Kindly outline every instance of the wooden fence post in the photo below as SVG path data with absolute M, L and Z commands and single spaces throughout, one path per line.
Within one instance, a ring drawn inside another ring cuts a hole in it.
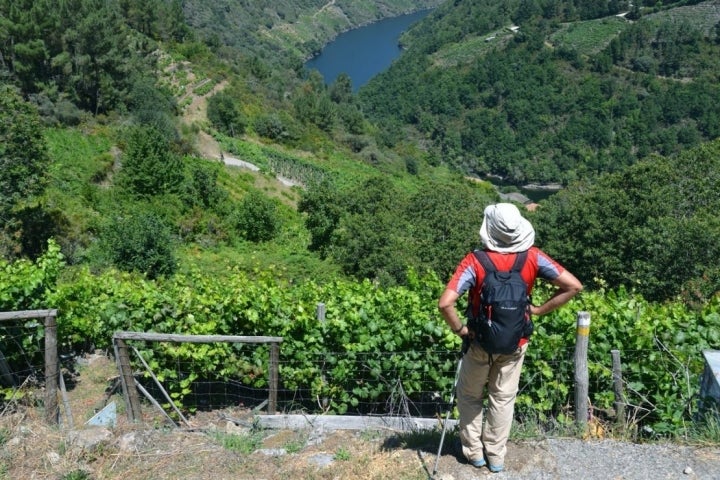
M 616 422 L 618 426 L 623 426 L 625 423 L 625 407 L 626 403 L 624 393 L 621 362 L 620 354 L 619 350 L 613 349 L 615 350 L 611 350 L 612 360 L 612 368 L 613 386 L 615 398 L 614 404 L 616 416 Z
M 587 357 L 588 349 L 590 322 L 590 312 L 578 312 L 577 318 L 576 339 L 576 343 L 574 359 L 575 365 L 575 401 L 576 423 L 584 432 L 587 427 L 588 417 L 588 402 L 589 380 Z
M 57 309 L 48 309 L 46 310 L 32 310 L 22 311 L 0 312 L 0 321 L 26 319 L 44 319 L 44 346 L 45 402 L 45 419 L 48 424 L 57 425 L 59 421 L 58 384 L 60 372 L 60 365 L 58 353 L 57 324 Z M 0 376 L 17 388 L 17 382 L 2 352 L 0 352 Z
M 131 422 L 136 422 L 142 419 L 141 408 L 134 377 L 130 363 L 128 347 L 126 343 L 123 339 L 113 338 L 113 341 L 117 364 L 120 374 L 121 385 L 123 390 L 124 396 L 128 404 L 126 405 L 128 417 Z
M 279 343 L 274 342 L 270 344 L 269 367 L 269 387 L 268 410 L 268 414 L 275 414 L 277 407 L 278 382 L 279 374 Z
M 269 384 L 268 413 L 274 414 L 277 408 L 277 403 L 279 376 L 279 351 L 283 337 L 259 336 L 196 335 L 167 334 L 147 332 L 139 332 L 117 331 L 113 336 L 113 343 L 122 386 L 128 409 L 128 415 L 131 421 L 142 420 L 138 391 L 130 364 L 129 352 L 126 340 L 134 340 L 160 342 L 195 343 L 212 343 L 221 342 L 265 344 L 270 344 L 269 351 Z
M 323 302 L 317 303 L 316 313 L 318 321 L 323 329 L 323 333 L 325 333 L 326 322 L 326 305 Z M 329 397 L 323 396 L 320 400 L 320 405 L 325 411 L 328 407 L 329 403 Z M 327 383 L 326 381 L 325 368 L 324 363 L 321 372 L 322 383 L 324 387 Z
M 58 392 L 59 363 L 57 343 L 57 323 L 55 314 L 52 314 L 44 317 L 45 337 L 45 419 L 48 424 L 57 425 L 59 417 Z

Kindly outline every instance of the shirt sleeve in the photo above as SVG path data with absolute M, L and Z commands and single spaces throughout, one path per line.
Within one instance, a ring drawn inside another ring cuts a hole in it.
M 454 273 L 446 287 L 453 290 L 461 296 L 472 287 L 476 285 L 477 279 L 477 274 L 473 260 L 474 256 L 471 252 L 459 263 Z
M 561 273 L 565 271 L 564 267 L 563 267 L 548 255 L 542 251 L 538 249 L 537 262 L 538 267 L 537 276 L 542 279 L 551 281 L 556 279 Z

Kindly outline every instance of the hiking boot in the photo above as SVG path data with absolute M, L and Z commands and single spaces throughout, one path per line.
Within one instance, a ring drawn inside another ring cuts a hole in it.
M 480 458 L 482 459 L 470 460 L 469 459 L 469 464 L 477 468 L 480 468 L 485 466 L 486 464 L 486 462 L 484 458 Z
M 489 464 L 488 467 L 489 471 L 493 473 L 499 473 L 503 471 L 504 470 L 504 466 L 502 465 L 497 465 Z

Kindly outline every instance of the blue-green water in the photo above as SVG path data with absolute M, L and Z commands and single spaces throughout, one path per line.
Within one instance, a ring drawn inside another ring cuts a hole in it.
M 398 41 L 402 33 L 414 23 L 426 16 L 432 10 L 425 10 L 419 12 L 386 19 L 341 34 L 332 42 L 325 46 L 321 53 L 307 62 L 306 67 L 311 70 L 315 69 L 319 71 L 327 84 L 332 84 L 340 73 L 347 73 L 351 80 L 355 92 L 373 77 L 388 68 L 401 52 Z

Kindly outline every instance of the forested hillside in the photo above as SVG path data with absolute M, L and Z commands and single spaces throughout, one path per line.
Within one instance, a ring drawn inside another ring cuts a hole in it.
M 409 53 L 359 93 L 363 108 L 373 121 L 394 126 L 394 143 L 403 143 L 411 131 L 413 141 L 429 141 L 435 162 L 448 164 L 473 176 L 499 175 L 514 183 L 565 183 L 623 169 L 654 152 L 668 157 L 720 136 L 720 13 L 717 1 L 642 3 L 546 1 L 501 2 L 468 0 L 445 3 L 423 24 L 409 33 Z
M 226 261 L 252 270 L 258 264 L 286 264 L 294 276 L 319 278 L 345 274 L 357 278 L 379 278 L 388 283 L 404 282 L 407 268 L 447 270 L 451 261 L 474 244 L 465 230 L 473 228 L 483 205 L 498 198 L 488 185 L 469 183 L 450 170 L 425 168 L 421 149 L 389 150 L 375 140 L 382 129 L 365 121 L 346 76 L 328 88 L 316 73 L 303 72 L 301 60 L 312 52 L 295 41 L 275 37 L 269 30 L 288 31 L 312 25 L 312 37 L 318 46 L 350 26 L 436 2 L 380 2 L 282 3 L 275 9 L 257 2 L 183 5 L 176 1 L 145 2 L 83 0 L 60 2 L 0 2 L 0 70 L 3 80 L 3 178 L 3 233 L 0 245 L 5 258 L 35 257 L 45 250 L 48 238 L 57 240 L 68 263 L 99 271 L 112 266 L 156 278 L 189 268 L 196 263 L 221 272 Z M 451 192 L 444 201 L 457 204 L 474 197 L 478 212 L 458 218 L 467 228 L 454 229 L 453 219 L 441 218 L 422 191 Z M 216 162 L 223 152 L 250 162 L 261 170 L 256 174 L 222 167 Z M 359 214 L 389 210 L 380 229 L 376 218 Z M 328 18 L 344 18 L 324 30 L 313 29 Z M 276 175 L 304 187 L 291 189 L 275 181 Z M 326 218 L 321 198 L 334 202 L 332 215 Z M 413 243 L 411 254 L 396 254 Z M 449 243 L 437 244 L 438 234 Z M 438 233 L 431 225 L 445 225 Z M 201 25 L 214 24 L 211 32 Z
M 380 19 L 418 10 L 436 7 L 443 0 L 391 0 L 387 1 L 369 0 L 292 0 L 272 1 L 264 0 L 246 1 L 226 0 L 210 2 L 193 0 L 182 3 L 188 22 L 196 32 L 218 48 L 222 45 L 240 48 L 244 55 L 253 55 L 269 63 L 301 68 L 300 62 L 309 56 L 317 53 L 325 43 L 339 33 Z M 283 55 L 277 55 L 278 50 L 282 51 Z
M 697 286 L 704 297 L 714 292 L 719 280 L 698 252 L 691 261 L 656 264 L 642 241 L 658 229 L 646 205 L 626 227 L 644 230 L 625 246 L 616 221 L 614 236 L 580 235 L 566 227 L 595 201 L 586 191 L 600 184 L 609 205 L 619 201 L 601 175 L 609 171 L 630 182 L 643 168 L 626 169 L 641 159 L 651 165 L 667 162 L 669 172 L 684 179 L 682 191 L 662 190 L 643 181 L 643 194 L 667 210 L 661 216 L 671 223 L 681 209 L 701 224 L 708 241 L 715 234 L 712 189 L 702 188 L 702 169 L 684 169 L 703 153 L 697 148 L 720 134 L 718 4 L 709 2 L 627 6 L 621 3 L 461 1 L 444 3 L 403 38 L 409 49 L 395 65 L 355 96 L 347 75 L 326 86 L 317 73 L 303 70 L 301 60 L 340 31 L 384 16 L 440 2 L 279 2 L 154 2 L 81 0 L 58 2 L 0 2 L 0 69 L 4 83 L 4 143 L 5 168 L 2 249 L 7 258 L 39 255 L 49 238 L 56 238 L 70 264 L 102 269 L 112 265 L 158 277 L 187 267 L 191 258 L 211 268 L 217 257 L 249 266 L 255 262 L 286 263 L 292 251 L 293 274 L 314 276 L 319 270 L 403 285 L 408 268 L 447 275 L 460 255 L 477 244 L 475 233 L 483 206 L 499 198 L 488 183 L 468 183 L 461 176 L 501 175 L 512 181 L 583 183 L 548 202 L 538 215 L 548 248 L 590 285 L 599 280 L 631 286 L 654 298 L 668 298 Z M 217 160 L 222 152 L 250 162 L 262 169 L 253 175 L 202 160 L 202 156 Z M 683 229 L 663 225 L 661 233 L 681 250 Z M 278 174 L 303 188 L 272 186 Z M 195 114 L 194 98 L 207 103 L 207 109 Z M 37 152 L 23 166 L 25 152 Z M 261 258 L 245 255 L 260 248 Z

